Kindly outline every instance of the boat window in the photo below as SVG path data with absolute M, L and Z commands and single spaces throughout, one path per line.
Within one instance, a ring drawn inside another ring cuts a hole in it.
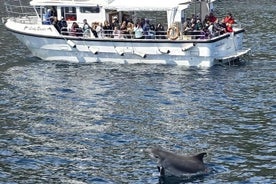
M 92 7 L 80 7 L 80 12 L 83 13 L 99 13 L 100 11 L 100 10 L 99 6 L 96 6 Z
M 77 19 L 76 8 L 74 7 L 62 7 L 61 10 L 61 16 L 65 18 L 66 21 L 76 21 Z

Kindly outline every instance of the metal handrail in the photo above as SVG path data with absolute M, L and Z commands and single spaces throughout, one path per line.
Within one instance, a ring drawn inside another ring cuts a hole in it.
M 32 6 L 28 6 L 14 5 L 6 3 L 3 5 L 5 5 L 6 11 L 9 17 L 10 16 L 14 17 L 31 16 L 35 16 L 37 15 L 33 7 Z

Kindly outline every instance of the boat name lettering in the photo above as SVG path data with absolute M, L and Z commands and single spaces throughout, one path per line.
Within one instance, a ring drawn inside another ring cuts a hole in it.
M 48 31 L 48 30 L 52 31 L 53 30 L 49 27 L 47 28 L 43 28 L 39 26 L 35 27 L 36 26 L 25 26 L 24 30 L 29 29 L 27 30 L 34 31 Z

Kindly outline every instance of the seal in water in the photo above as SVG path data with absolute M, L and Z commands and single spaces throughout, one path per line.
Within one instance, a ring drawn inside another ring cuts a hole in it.
M 159 172 L 161 176 L 169 175 L 180 176 L 187 174 L 191 174 L 206 171 L 206 168 L 203 162 L 203 157 L 208 154 L 204 152 L 196 155 L 190 156 L 178 155 L 174 153 L 165 150 L 161 148 L 154 148 L 146 150 L 153 159 L 157 160 L 158 165 L 157 167 Z

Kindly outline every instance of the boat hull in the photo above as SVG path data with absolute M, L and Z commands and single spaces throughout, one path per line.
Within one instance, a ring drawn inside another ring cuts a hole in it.
M 12 29 L 8 26 L 6 26 L 22 43 L 26 45 L 33 55 L 44 60 L 55 61 L 59 60 L 77 63 L 110 62 L 122 64 L 135 64 L 139 63 L 148 64 L 163 64 L 187 66 L 206 67 L 210 67 L 217 63 L 221 63 L 220 58 L 228 58 L 228 63 L 232 55 L 235 60 L 239 55 L 236 54 L 241 51 L 243 31 L 239 31 L 235 33 L 222 35 L 212 39 L 175 40 L 161 39 L 126 39 L 104 38 L 100 39 L 96 38 L 90 38 L 71 36 L 65 36 L 53 33 L 54 27 L 50 26 L 42 28 L 40 24 L 39 28 L 26 29 L 26 27 L 21 26 L 24 31 L 25 32 Z M 33 30 L 45 31 L 45 34 L 38 34 Z M 50 30 L 51 34 L 46 33 Z

